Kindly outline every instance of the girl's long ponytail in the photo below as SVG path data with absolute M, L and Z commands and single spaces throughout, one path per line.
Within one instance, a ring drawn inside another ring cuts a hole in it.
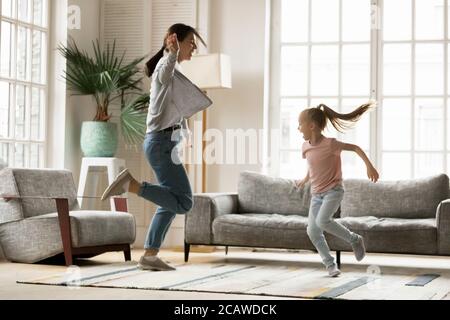
M 145 74 L 148 76 L 146 77 L 151 77 L 154 72 L 157 65 L 160 59 L 164 56 L 165 46 L 162 46 L 162 48 L 146 63 L 145 68 Z
M 370 102 L 360 106 L 350 113 L 342 114 L 335 111 L 323 104 L 321 104 L 316 108 L 322 111 L 325 116 L 330 122 L 337 131 L 342 132 L 347 129 L 351 129 L 354 125 L 366 111 L 375 106 L 375 102 Z

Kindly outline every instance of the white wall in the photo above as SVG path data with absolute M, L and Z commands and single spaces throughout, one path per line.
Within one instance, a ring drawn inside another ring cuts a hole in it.
M 207 124 L 208 128 L 215 128 L 225 133 L 225 129 L 254 129 L 259 130 L 263 128 L 264 82 L 265 14 L 265 0 L 213 0 L 210 4 L 211 8 L 210 53 L 221 52 L 227 54 L 231 57 L 232 73 L 232 89 L 212 90 L 208 93 L 214 103 L 208 110 L 208 117 Z M 236 192 L 239 173 L 244 170 L 260 171 L 261 164 L 251 165 L 247 164 L 241 165 L 224 165 L 208 165 L 207 170 L 207 192 Z
M 50 29 L 49 35 L 50 40 L 48 81 L 49 89 L 47 117 L 48 122 L 47 129 L 47 143 L 46 166 L 54 168 L 64 168 L 64 153 L 60 150 L 64 150 L 65 140 L 65 126 L 66 112 L 65 99 L 66 85 L 64 80 L 61 76 L 66 68 L 65 61 L 56 49 L 60 43 L 65 43 L 67 36 L 67 19 L 64 18 L 67 16 L 67 0 L 60 0 L 62 1 L 51 2 Z
M 72 95 L 67 91 L 66 100 L 66 114 L 65 161 L 65 168 L 71 170 L 76 184 L 78 186 L 80 172 L 81 162 L 83 155 L 80 145 L 81 128 L 84 121 L 92 121 L 95 116 L 97 107 L 93 96 L 84 96 Z M 101 0 L 68 0 L 68 6 L 79 6 L 81 17 L 80 29 L 68 29 L 68 37 L 74 40 L 80 50 L 86 51 L 89 55 L 94 56 L 93 42 L 101 41 Z M 106 181 L 106 170 L 95 172 L 91 169 L 87 181 L 85 195 L 92 196 L 98 195 L 101 189 L 105 187 Z M 83 203 L 83 209 L 95 209 L 100 210 L 109 208 L 108 203 L 102 204 L 99 200 L 85 199 Z M 92 186 L 97 185 L 97 190 Z M 69 9 L 69 17 L 72 13 Z
M 71 96 L 67 95 L 66 100 L 66 122 L 65 153 L 65 168 L 73 171 L 74 180 L 78 182 L 81 163 L 81 159 L 83 155 L 80 146 L 80 139 L 81 125 L 83 121 L 89 121 L 94 118 L 96 111 L 96 106 L 92 97 Z M 68 36 L 73 38 L 80 49 L 85 50 L 90 54 L 93 54 L 92 41 L 96 41 L 100 36 L 100 4 L 101 0 L 68 0 L 68 6 L 75 5 L 80 7 L 81 17 L 81 29 L 68 30 Z
M 71 96 L 67 95 L 66 104 L 67 104 L 65 150 L 65 167 L 73 172 L 75 183 L 78 185 L 82 155 L 80 144 L 81 127 L 84 121 L 92 121 L 96 111 L 96 105 L 93 97 Z M 106 34 L 102 30 L 103 21 L 102 6 L 102 0 L 69 0 L 68 6 L 74 5 L 80 7 L 81 17 L 81 29 L 68 30 L 68 36 L 73 38 L 79 48 L 93 55 L 92 42 L 98 39 L 101 45 L 105 44 L 103 38 Z M 137 229 L 136 247 L 142 247 L 148 226 L 151 220 L 152 213 L 156 210 L 156 206 L 151 204 L 144 206 L 144 200 L 129 193 L 128 209 L 135 216 Z M 150 172 L 142 172 L 140 163 L 146 161 L 139 146 L 135 149 L 125 149 L 122 138 L 119 133 L 119 146 L 115 157 L 126 159 L 127 166 L 136 178 L 152 182 Z M 107 179 L 106 170 L 97 171 L 90 170 L 88 177 L 85 194 L 90 196 L 99 195 L 107 186 Z M 98 200 L 85 199 L 82 209 L 109 210 L 109 202 L 102 202 Z M 111 121 L 118 124 L 120 111 L 116 105 L 111 105 L 109 111 L 112 116 Z M 122 53 L 123 45 L 120 41 L 122 34 L 118 34 L 119 40 L 117 44 L 118 54 Z M 141 43 L 149 43 L 151 39 L 144 39 L 143 35 Z M 113 33 L 113 39 L 117 38 Z M 112 25 L 110 20 L 108 26 Z M 144 48 L 142 54 L 146 53 Z M 97 189 L 93 188 L 97 184 Z M 143 25 L 143 29 L 147 26 Z

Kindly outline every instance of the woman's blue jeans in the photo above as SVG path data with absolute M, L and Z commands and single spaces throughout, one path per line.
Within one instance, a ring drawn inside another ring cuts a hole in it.
M 146 134 L 143 146 L 146 157 L 155 174 L 158 181 L 159 185 L 143 182 L 139 190 L 138 195 L 143 198 L 152 202 L 159 206 L 156 211 L 148 231 L 144 246 L 145 249 L 159 249 L 173 220 L 177 214 L 183 214 L 191 210 L 193 203 L 193 196 L 189 180 L 184 167 L 181 162 L 176 148 L 181 139 L 179 130 L 172 132 L 152 132 Z

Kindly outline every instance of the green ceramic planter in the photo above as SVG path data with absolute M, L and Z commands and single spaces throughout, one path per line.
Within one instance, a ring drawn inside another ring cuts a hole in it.
M 87 121 L 82 123 L 80 144 L 83 153 L 85 157 L 114 157 L 117 150 L 118 142 L 118 132 L 116 123 L 95 121 Z

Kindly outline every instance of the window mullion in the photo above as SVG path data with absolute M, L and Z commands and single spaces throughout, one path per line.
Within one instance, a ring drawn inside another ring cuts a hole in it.
M 48 134 L 48 130 L 47 126 L 49 122 L 48 120 L 49 96 L 49 87 L 50 63 L 51 52 L 50 48 L 51 36 L 51 30 L 50 26 L 51 22 L 51 2 L 47 0 L 43 2 L 45 6 L 44 14 L 46 14 L 45 19 L 43 19 L 46 23 L 41 24 L 46 27 L 46 47 L 47 45 L 45 60 L 46 58 L 46 65 L 45 63 L 46 72 L 44 81 L 45 85 L 44 92 L 45 92 L 43 113 L 43 119 L 42 126 L 43 134 L 42 139 L 44 140 L 43 147 L 43 167 L 47 167 L 47 158 L 48 147 L 47 143 Z M 273 74 L 270 71 L 269 74 Z
M 2 13 L 2 6 L 0 3 L 0 40 L 1 40 L 2 30 L 2 24 L 3 20 Z M 1 41 L 0 42 L 0 57 L 1 59 L 2 46 Z M 1 68 L 1 63 L 0 66 Z
M 267 142 L 268 144 L 267 149 L 269 160 L 269 173 L 272 175 L 279 175 L 280 169 L 280 150 L 279 152 L 280 142 L 277 135 L 280 125 L 281 103 L 280 92 L 281 86 L 281 70 L 282 72 L 281 59 L 282 48 L 281 41 L 281 0 L 271 1 L 271 15 L 270 20 L 275 32 L 273 30 L 271 35 L 270 54 L 271 68 L 270 77 L 269 114 L 269 124 Z
M 411 6 L 412 12 L 411 27 L 412 32 L 411 36 L 412 41 L 411 46 L 411 158 L 410 162 L 411 166 L 410 172 L 411 178 L 415 178 L 415 139 L 416 141 L 415 132 L 415 126 L 416 128 L 415 117 L 416 93 L 415 86 L 416 80 L 415 82 L 416 72 L 415 68 L 416 56 L 416 46 L 415 39 L 416 41 L 415 32 L 416 9 L 415 5 L 416 1 L 413 0 Z
M 307 57 L 308 61 L 307 66 L 307 105 L 311 107 L 311 68 L 312 70 L 311 62 L 312 54 L 311 56 L 312 50 L 312 42 L 311 44 L 312 36 L 312 0 L 309 0 L 308 7 L 308 44 L 307 48 L 308 52 Z
M 31 152 L 32 146 L 31 141 L 32 137 L 31 120 L 32 114 L 31 109 L 32 111 L 33 95 L 33 56 L 34 34 L 35 27 L 34 25 L 35 21 L 34 20 L 34 1 L 31 1 L 30 12 L 30 43 L 29 58 L 28 60 L 30 68 L 29 73 L 30 86 L 29 87 L 29 95 L 28 102 L 26 127 L 27 127 L 27 148 L 26 155 L 27 167 L 31 167 L 31 156 L 32 156 Z M 39 68 L 41 68 L 42 63 L 42 59 L 41 59 Z M 42 43 L 40 49 L 42 52 Z M 39 167 L 39 160 L 38 165 Z
M 448 0 L 445 0 L 444 3 L 444 98 L 443 107 L 444 105 L 443 114 L 443 119 L 444 123 L 443 130 L 444 137 L 443 138 L 443 148 L 444 152 L 443 159 L 443 168 L 445 173 L 447 173 L 449 168 L 447 166 L 447 135 L 448 129 L 447 125 L 448 125 L 447 120 L 448 114 L 447 106 L 448 108 L 448 76 L 447 78 L 448 70 L 448 41 L 447 43 L 448 35 Z
M 342 5 L 342 0 L 339 0 L 339 4 L 338 11 L 339 9 L 338 18 L 338 44 L 337 42 L 338 48 L 338 91 L 337 104 L 338 112 L 342 112 L 342 84 L 343 76 L 342 69 L 343 71 L 342 62 L 342 53 L 343 49 L 342 41 L 343 37 L 342 26 L 342 12 L 343 14 Z M 340 132 L 337 132 L 337 136 L 339 140 L 342 140 L 344 135 Z
M 22 27 L 33 28 L 40 31 L 45 32 L 47 32 L 48 29 L 46 27 L 38 26 L 40 25 L 35 25 L 29 22 L 24 21 L 17 19 L 6 17 L 2 17 L 2 19 L 3 21 L 11 23 L 22 26 Z
M 15 152 L 15 142 L 14 142 L 16 138 L 15 135 L 15 123 L 16 103 L 16 83 L 12 84 L 12 93 L 10 109 L 10 138 L 14 141 L 9 145 L 10 149 L 10 153 L 9 166 L 14 167 L 15 165 L 15 160 L 14 156 Z
M 371 86 L 370 90 L 372 99 L 375 99 L 378 103 L 376 110 L 370 114 L 370 155 L 374 162 L 374 165 L 381 170 L 382 162 L 381 160 L 382 156 L 381 130 L 379 126 L 381 126 L 381 122 L 382 102 L 382 46 L 381 44 L 382 38 L 381 34 L 382 30 L 381 14 L 382 6 L 382 0 L 372 0 L 371 3 L 371 66 Z
M 27 98 L 25 112 L 25 129 L 26 137 L 25 135 L 26 144 L 28 147 L 28 163 L 26 163 L 26 167 L 30 167 L 30 162 L 29 164 L 30 159 L 31 145 L 30 143 L 31 139 L 31 113 L 32 93 L 32 87 L 30 86 L 31 87 L 26 87 L 26 92 L 29 94 L 25 97 Z
M 342 37 L 342 0 L 339 0 L 339 12 L 338 16 L 339 26 L 338 25 L 339 30 L 338 35 L 339 39 L 338 46 L 338 100 L 337 105 L 339 112 L 342 112 L 342 78 Z M 338 133 L 341 139 L 342 134 Z
M 18 40 L 18 36 L 19 30 L 17 21 L 12 24 L 14 27 L 14 43 L 11 56 L 12 56 L 11 67 L 11 76 L 14 80 L 13 85 L 13 99 L 11 117 L 11 137 L 13 140 L 11 154 L 11 165 L 9 166 L 15 167 L 16 165 L 15 152 L 16 154 L 16 121 L 17 95 L 17 68 Z M 14 18 L 18 18 L 18 3 L 14 7 Z

